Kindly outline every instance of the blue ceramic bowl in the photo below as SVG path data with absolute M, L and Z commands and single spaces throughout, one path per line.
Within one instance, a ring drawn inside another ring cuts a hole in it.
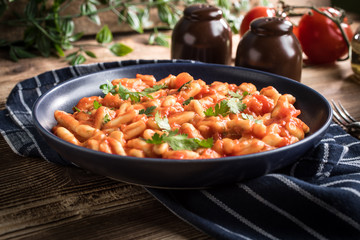
M 69 80 L 53 88 L 39 98 L 33 108 L 33 116 L 34 124 L 49 144 L 53 148 L 66 160 L 71 162 L 80 167 L 117 180 L 140 185 L 163 188 L 203 188 L 222 184 L 238 182 L 243 180 L 260 176 L 294 163 L 305 153 L 320 141 L 331 122 L 332 116 L 331 106 L 324 97 L 312 89 L 298 82 L 280 76 L 259 71 L 236 67 L 212 64 L 194 63 L 165 63 L 159 64 L 136 65 L 103 71 Z M 52 134 L 50 130 L 56 123 L 53 114 L 56 109 L 72 112 L 72 107 L 84 96 L 103 95 L 98 86 L 116 78 L 129 77 L 134 77 L 137 73 L 154 75 L 157 79 L 161 79 L 171 74 L 175 75 L 182 72 L 188 72 L 196 79 L 200 78 L 209 83 L 216 81 L 223 81 L 239 84 L 243 82 L 251 82 L 259 89 L 271 85 L 275 87 L 280 93 L 288 93 L 294 95 L 297 99 L 295 106 L 302 111 L 300 117 L 311 129 L 310 133 L 302 140 L 294 144 L 270 151 L 247 155 L 212 159 L 180 160 L 153 158 L 145 158 L 127 157 L 99 152 L 70 144 Z

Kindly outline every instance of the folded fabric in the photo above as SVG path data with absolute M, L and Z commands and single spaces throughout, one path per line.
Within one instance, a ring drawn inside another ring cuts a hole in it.
M 197 190 L 170 190 L 145 188 L 177 216 L 202 231 L 217 239 L 360 239 L 360 141 L 352 137 L 341 129 L 337 124 L 333 123 L 319 144 L 293 165 L 270 174 L 244 182 L 209 189 Z M 102 70 L 137 64 L 144 64 L 160 62 L 170 62 L 170 60 L 130 60 L 124 61 L 75 66 L 50 71 L 18 83 L 11 92 L 8 98 L 5 110 L 0 111 L 0 132 L 13 151 L 19 155 L 33 157 L 40 157 L 50 162 L 61 164 L 70 164 L 62 159 L 57 153 L 50 148 L 37 132 L 32 122 L 32 117 L 31 109 L 36 99 L 43 93 L 59 83 L 74 77 Z M 191 62 L 185 60 L 176 62 Z

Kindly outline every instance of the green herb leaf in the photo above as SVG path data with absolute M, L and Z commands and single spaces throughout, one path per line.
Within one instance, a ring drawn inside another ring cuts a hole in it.
M 160 84 L 162 85 L 154 85 L 153 87 L 144 89 L 143 92 L 143 93 L 148 94 L 158 91 L 161 89 L 163 89 L 169 87 L 165 84 Z
M 149 107 L 145 109 L 141 109 L 139 112 L 139 114 L 144 114 L 149 117 L 152 116 L 153 111 L 157 108 L 156 106 L 153 106 Z
M 84 34 L 83 32 L 78 32 L 80 33 L 77 33 L 67 39 L 71 42 L 74 42 L 80 40 L 81 38 Z
M 54 46 L 56 50 L 56 51 L 60 57 L 64 57 L 65 55 L 64 51 L 63 50 L 60 45 L 56 44 Z
M 193 81 L 191 80 L 187 82 L 180 86 L 178 90 L 177 91 L 179 92 Z
M 167 47 L 171 46 L 170 45 L 168 40 L 170 37 L 164 34 L 156 32 L 150 34 L 148 42 L 151 45 L 157 45 Z
M 212 137 L 207 139 L 201 139 L 203 140 L 196 138 L 194 139 L 197 144 L 201 147 L 206 148 L 211 148 L 213 145 L 214 141 Z
M 159 128 L 163 130 L 170 131 L 171 129 L 170 125 L 169 124 L 168 119 L 165 115 L 164 118 L 161 118 L 160 114 L 158 113 L 160 112 L 156 112 L 155 117 L 155 121 L 159 127 Z
M 187 134 L 180 134 L 170 137 L 164 137 L 164 141 L 166 141 L 173 150 L 193 150 L 198 148 L 199 146 L 195 140 L 196 139 L 190 138 L 188 138 Z
M 126 17 L 126 21 L 129 25 L 131 28 L 140 33 L 143 33 L 143 29 L 142 27 L 141 20 L 137 14 L 136 8 L 130 6 L 128 9 Z
M 15 55 L 19 58 L 32 58 L 37 56 L 25 50 L 24 48 L 15 46 L 11 46 L 11 48 Z
M 37 14 L 37 0 L 30 0 L 27 4 L 24 10 L 25 15 L 29 18 L 35 18 Z
M 66 37 L 70 37 L 73 33 L 75 26 L 74 22 L 72 21 L 74 20 L 69 19 L 65 19 L 61 21 L 60 22 L 60 27 L 62 31 L 65 35 Z
M 227 103 L 226 103 L 229 108 L 229 111 L 232 113 L 237 114 L 246 109 L 246 104 L 242 103 L 241 100 L 240 100 L 236 98 L 230 98 L 228 101 L 227 99 Z
M 147 143 L 154 144 L 160 144 L 164 143 L 163 139 L 163 135 L 160 136 L 160 134 L 156 133 L 151 137 L 153 138 L 146 140 Z
M 241 115 L 243 119 L 247 119 L 251 121 L 255 121 L 254 122 L 259 124 L 262 123 L 262 120 L 256 120 L 253 115 L 242 113 Z
M 109 114 L 106 114 L 104 117 L 103 122 L 106 123 L 110 121 L 111 120 Z
M 140 93 L 138 92 L 132 92 L 123 86 L 119 82 L 118 89 L 118 93 L 121 99 L 126 100 L 131 99 L 131 101 L 136 102 L 140 102 Z
M 106 96 L 109 93 L 115 94 L 116 93 L 115 88 L 114 84 L 113 86 L 112 83 L 110 81 L 106 81 L 108 82 L 99 86 L 101 87 L 99 87 Z
M 73 65 L 78 65 L 83 63 L 87 60 L 86 59 L 82 54 L 80 54 L 78 55 L 70 61 L 70 64 Z
M 132 52 L 133 50 L 132 48 L 124 44 L 120 43 L 117 43 L 113 45 L 109 48 L 112 53 L 117 56 L 124 56 Z
M 73 107 L 73 111 L 80 112 L 81 112 L 81 110 L 75 106 Z
M 103 105 L 101 104 L 96 100 L 95 101 L 94 99 L 93 104 L 94 109 L 97 109 L 101 107 Z
M 87 1 L 82 4 L 81 3 L 80 10 L 82 15 L 86 16 L 92 21 L 98 25 L 102 24 L 101 23 L 99 16 L 97 14 L 97 9 L 96 5 L 97 5 L 100 3 L 96 1 Z
M 205 116 L 209 117 L 211 116 L 215 116 L 222 115 L 223 117 L 229 114 L 229 111 L 230 109 L 227 104 L 227 100 L 222 100 L 221 102 L 216 104 L 214 108 L 211 107 L 204 111 Z
M 157 133 L 154 134 L 151 139 L 146 140 L 147 143 L 156 144 L 161 144 L 165 142 L 168 143 L 171 148 L 176 151 L 177 150 L 194 150 L 202 147 L 203 148 L 211 148 L 213 145 L 213 138 L 210 138 L 201 140 L 197 138 L 188 138 L 188 134 L 177 134 L 178 130 L 174 131 L 171 131 L 162 135 L 161 136 Z
M 92 58 L 97 58 L 95 54 L 91 51 L 86 50 L 85 52 L 87 56 L 91 57 Z
M 105 24 L 96 35 L 96 41 L 102 44 L 104 43 L 108 43 L 112 42 L 113 38 L 112 32 L 110 30 L 108 26 L 108 25 Z
M 184 106 L 190 104 L 191 100 L 195 99 L 192 97 L 190 97 L 190 98 L 184 101 L 183 104 Z

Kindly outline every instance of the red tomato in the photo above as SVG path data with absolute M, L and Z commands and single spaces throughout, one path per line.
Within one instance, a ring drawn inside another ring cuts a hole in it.
M 311 9 L 311 13 L 304 14 L 300 20 L 298 28 L 298 38 L 301 44 L 303 51 L 307 56 L 310 63 L 319 64 L 331 63 L 347 54 L 349 49 L 339 27 L 330 19 Z M 329 7 L 319 8 L 319 10 L 332 17 L 340 17 L 341 13 L 336 9 Z M 349 40 L 351 40 L 353 33 L 349 26 L 346 17 L 341 25 Z
M 240 36 L 242 36 L 249 30 L 250 24 L 253 20 L 262 17 L 274 17 L 276 16 L 276 12 L 274 8 L 272 8 L 261 6 L 257 6 L 253 8 L 248 12 L 247 12 L 242 21 L 240 28 Z

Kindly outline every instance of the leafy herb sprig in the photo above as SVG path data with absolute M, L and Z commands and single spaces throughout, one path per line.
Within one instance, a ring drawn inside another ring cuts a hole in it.
M 139 33 L 143 33 L 145 29 L 151 28 L 154 24 L 150 18 L 150 12 L 156 11 L 158 18 L 162 24 L 151 33 L 148 43 L 169 47 L 168 37 L 157 29 L 172 29 L 183 14 L 183 8 L 188 5 L 196 3 L 207 3 L 221 8 L 233 32 L 237 33 L 240 25 L 241 19 L 240 15 L 241 11 L 246 12 L 250 7 L 249 0 L 237 0 L 233 1 L 223 0 L 190 0 L 180 1 L 176 0 L 158 1 L 136 0 L 123 1 L 121 0 L 82 0 L 79 11 L 73 14 L 64 15 L 64 10 L 76 2 L 72 0 L 29 0 L 26 5 L 25 9 L 21 12 L 9 5 L 16 4 L 17 0 L 0 0 L 0 18 L 6 13 L 14 16 L 13 18 L 1 20 L 0 25 L 6 25 L 14 27 L 24 27 L 24 39 L 11 42 L 4 39 L 0 39 L 0 47 L 9 49 L 9 56 L 13 61 L 17 61 L 21 58 L 30 58 L 40 55 L 46 57 L 55 54 L 65 59 L 71 64 L 75 65 L 85 62 L 87 57 L 94 58 L 97 56 L 88 48 L 93 46 L 75 44 L 83 37 L 83 33 L 74 33 L 76 18 L 86 17 L 95 24 L 101 26 L 101 20 L 98 13 L 110 12 L 118 19 L 119 24 L 126 24 Z M 95 37 L 100 46 L 108 48 L 111 52 L 118 56 L 124 56 L 133 50 L 131 48 L 121 43 L 110 44 L 112 39 L 112 34 L 108 27 L 104 25 Z M 70 49 L 77 49 L 68 55 L 64 53 Z
M 129 99 L 134 102 L 140 102 L 141 98 L 141 97 L 145 96 L 150 98 L 152 99 L 153 98 L 150 94 L 160 90 L 169 87 L 165 84 L 159 85 L 154 85 L 154 86 L 150 88 L 146 88 L 141 92 L 135 92 L 131 91 L 125 87 L 120 83 L 116 86 L 115 86 L 110 82 L 108 81 L 107 83 L 100 85 L 100 89 L 102 90 L 105 95 L 109 93 L 114 94 L 119 94 L 120 98 L 124 100 L 128 100 Z
M 207 108 L 204 112 L 205 116 L 209 117 L 214 116 L 218 116 L 220 115 L 224 117 L 230 114 L 230 113 L 237 114 L 245 110 L 246 108 L 246 104 L 242 103 L 242 99 L 246 96 L 250 94 L 247 92 L 243 92 L 242 94 L 236 93 L 232 91 L 229 91 L 228 94 L 230 97 L 227 99 L 222 100 L 219 104 L 218 102 L 214 107 Z
M 170 125 L 166 116 L 162 118 L 158 112 L 156 112 L 155 117 L 155 121 L 157 124 L 165 133 L 161 135 L 157 133 L 154 134 L 151 139 L 146 140 L 147 143 L 156 144 L 168 143 L 170 147 L 174 150 L 194 150 L 200 148 L 211 148 L 213 145 L 213 138 L 204 139 L 194 138 L 189 138 L 187 134 L 178 134 L 178 129 L 172 131 Z

